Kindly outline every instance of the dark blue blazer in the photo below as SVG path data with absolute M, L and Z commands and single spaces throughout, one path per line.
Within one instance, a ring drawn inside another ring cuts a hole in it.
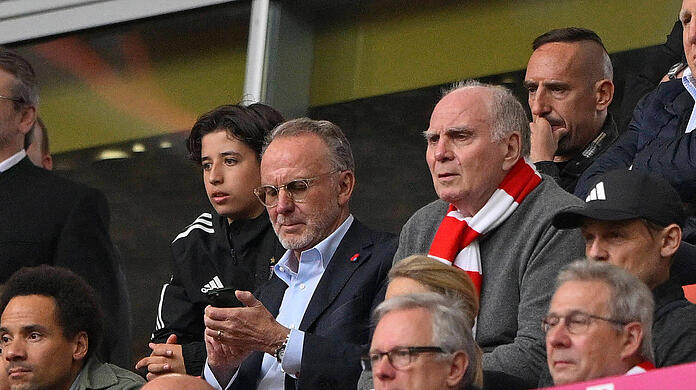
M 372 231 L 355 219 L 337 249 L 322 277 L 309 303 L 299 329 L 305 332 L 300 374 L 298 381 L 286 375 L 285 389 L 321 390 L 326 389 L 355 389 L 361 372 L 360 356 L 369 342 L 370 332 L 370 317 L 372 309 L 383 300 L 387 282 L 386 278 L 398 243 L 398 237 L 389 233 Z M 242 363 L 232 388 L 242 390 L 255 389 L 260 379 L 260 372 L 263 352 L 255 352 Z M 257 297 L 273 315 L 277 316 L 287 285 L 275 275 L 259 289 Z

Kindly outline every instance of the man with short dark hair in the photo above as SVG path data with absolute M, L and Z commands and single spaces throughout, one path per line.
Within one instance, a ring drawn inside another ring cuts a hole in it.
M 109 213 L 107 200 L 102 192 L 58 176 L 33 164 L 23 148 L 25 135 L 34 125 L 39 97 L 35 74 L 30 64 L 12 50 L 0 48 L 0 200 L 2 204 L 0 210 L 0 266 L 2 283 L 13 273 L 24 266 L 47 264 L 65 267 L 74 271 L 97 290 L 106 318 L 105 340 L 99 351 L 106 361 L 130 367 L 130 316 L 126 281 L 109 235 Z
M 591 30 L 575 27 L 550 30 L 536 38 L 533 43 L 533 51 L 528 64 L 524 84 L 529 93 L 528 101 L 533 117 L 531 128 L 531 159 L 539 171 L 553 177 L 563 189 L 572 193 L 579 177 L 592 161 L 612 144 L 618 136 L 616 125 L 607 110 L 613 98 L 614 88 L 612 62 L 599 36 Z
M 640 373 L 654 368 L 652 354 L 650 329 L 652 324 L 653 301 L 649 290 L 640 280 L 618 267 L 608 264 L 580 260 L 569 265 L 558 276 L 555 291 L 546 316 L 542 321 L 542 327 L 546 335 L 546 349 L 549 370 L 556 385 L 585 381 L 609 376 Z
M 197 376 L 201 374 L 206 357 L 203 333 L 205 327 L 203 321 L 204 309 L 209 302 L 205 294 L 211 290 L 225 287 L 243 290 L 254 291 L 269 279 L 269 269 L 284 252 L 274 233 L 266 211 L 254 196 L 253 189 L 260 185 L 260 162 L 262 145 L 268 133 L 284 120 L 282 115 L 270 106 L 258 103 L 249 105 L 222 105 L 204 114 L 193 125 L 187 141 L 188 158 L 200 165 L 206 194 L 215 212 L 204 212 L 174 238 L 171 244 L 172 260 L 172 277 L 162 288 L 157 314 L 156 328 L 152 335 L 152 354 L 136 363 L 136 368 L 147 367 L 149 381 L 156 376 L 170 372 L 186 373 Z
M 371 365 L 376 390 L 395 388 L 406 390 L 443 390 L 470 389 L 475 378 L 477 362 L 479 358 L 469 325 L 473 320 L 466 315 L 462 303 L 435 293 L 423 293 L 393 297 L 383 302 L 376 308 L 373 320 L 376 324 L 367 363 Z
M 521 379 L 529 387 L 536 387 L 546 369 L 542 332 L 537 323 L 545 311 L 552 292 L 545 287 L 563 265 L 582 254 L 582 241 L 578 231 L 560 231 L 551 226 L 551 220 L 556 211 L 569 204 L 581 203 L 579 199 L 564 191 L 548 176 L 540 175 L 526 159 L 530 148 L 528 119 L 520 102 L 504 87 L 468 82 L 453 87 L 436 105 L 431 116 L 429 128 L 424 133 L 427 145 L 426 158 L 439 199 L 421 208 L 408 221 L 402 230 L 395 261 L 399 261 L 412 254 L 427 253 L 435 260 L 467 271 L 481 296 L 475 337 L 484 352 L 483 370 L 496 371 Z
M 246 306 L 239 308 L 219 308 L 208 306 L 205 310 L 205 338 L 208 358 L 204 373 L 206 380 L 218 389 L 346 389 L 355 390 L 361 372 L 360 355 L 369 338 L 369 318 L 371 309 L 383 300 L 387 275 L 396 246 L 396 238 L 393 234 L 371 231 L 350 214 L 349 202 L 355 185 L 355 165 L 349 142 L 339 127 L 332 123 L 301 118 L 283 123 L 272 132 L 264 149 L 261 164 L 261 185 L 253 191 L 267 211 L 274 230 L 286 252 L 274 266 L 270 280 L 258 290 L 257 298 L 248 291 L 236 291 L 236 297 Z
M 664 179 L 643 171 L 615 170 L 602 175 L 584 205 L 568 207 L 554 218 L 554 225 L 560 228 L 573 228 L 580 227 L 586 242 L 586 256 L 591 260 L 610 263 L 625 269 L 643 281 L 652 291 L 655 302 L 654 324 L 652 330 L 656 365 L 660 367 L 696 361 L 696 306 L 685 299 L 681 285 L 672 278 L 671 271 L 675 255 L 681 243 L 682 229 L 686 216 L 678 194 Z
M 53 161 L 50 152 L 49 141 L 46 127 L 41 118 L 37 116 L 36 122 L 30 131 L 25 135 L 24 142 L 24 148 L 27 155 L 34 165 L 51 171 L 53 167 Z
M 21 269 L 8 280 L 0 299 L 0 346 L 2 350 L 3 366 L 8 373 L 10 389 L 83 390 L 99 389 L 110 390 L 140 389 L 144 381 L 138 375 L 114 365 L 100 362 L 95 353 L 102 339 L 103 323 L 102 314 L 94 290 L 77 275 L 63 268 L 43 265 L 38 267 Z

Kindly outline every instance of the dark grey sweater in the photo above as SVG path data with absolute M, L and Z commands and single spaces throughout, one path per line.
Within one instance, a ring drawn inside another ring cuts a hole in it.
M 561 189 L 549 176 L 543 175 L 544 180 L 527 196 L 519 207 L 503 224 L 479 239 L 483 278 L 480 306 L 475 339 L 484 351 L 483 369 L 491 371 L 500 371 L 520 378 L 535 388 L 541 373 L 547 370 L 544 337 L 540 324 L 547 311 L 557 273 L 564 265 L 584 255 L 584 242 L 578 230 L 557 230 L 551 224 L 552 217 L 560 209 L 571 204 L 582 204 L 581 200 Z M 427 252 L 448 207 L 446 202 L 438 200 L 419 209 L 407 222 L 401 232 L 399 246 L 395 255 L 395 262 L 413 254 Z

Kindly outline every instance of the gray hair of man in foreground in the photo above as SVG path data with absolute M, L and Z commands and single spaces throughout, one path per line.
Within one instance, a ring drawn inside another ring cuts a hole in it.
M 384 301 L 374 310 L 373 321 L 375 325 L 387 314 L 394 311 L 414 309 L 423 309 L 431 313 L 432 337 L 432 345 L 441 347 L 446 353 L 437 355 L 436 359 L 450 359 L 455 352 L 464 351 L 468 358 L 468 367 L 460 385 L 462 389 L 467 385 L 473 382 L 475 377 L 478 358 L 476 351 L 476 343 L 473 337 L 471 328 L 467 325 L 473 322 L 466 313 L 462 304 L 459 300 L 446 297 L 436 293 L 420 293 L 393 297 Z
M 290 120 L 279 125 L 267 136 L 263 150 L 264 153 L 269 144 L 276 138 L 309 134 L 314 134 L 320 137 L 329 148 L 329 155 L 333 169 L 338 171 L 355 170 L 355 163 L 351 147 L 343 131 L 336 125 L 331 122 L 323 120 L 314 120 L 307 118 L 297 118 L 299 119 Z
M 652 345 L 652 329 L 654 306 L 653 295 L 646 285 L 640 280 L 623 269 L 605 262 L 600 262 L 583 259 L 574 262 L 565 267 L 558 275 L 556 283 L 556 289 L 564 283 L 571 281 L 602 281 L 610 288 L 611 294 L 608 304 L 610 318 L 624 323 L 639 322 L 643 325 L 644 331 L 640 351 L 642 357 L 654 363 L 654 355 Z

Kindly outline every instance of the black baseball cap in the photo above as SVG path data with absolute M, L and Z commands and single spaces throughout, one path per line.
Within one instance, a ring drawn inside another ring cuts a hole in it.
M 553 219 L 553 225 L 560 229 L 576 228 L 582 226 L 584 218 L 606 221 L 614 221 L 643 218 L 660 226 L 666 226 L 673 223 L 683 226 L 686 218 L 686 214 L 678 192 L 664 179 L 646 171 L 626 170 L 612 170 L 600 176 L 595 185 L 587 196 L 584 205 L 567 207 L 558 212 Z

